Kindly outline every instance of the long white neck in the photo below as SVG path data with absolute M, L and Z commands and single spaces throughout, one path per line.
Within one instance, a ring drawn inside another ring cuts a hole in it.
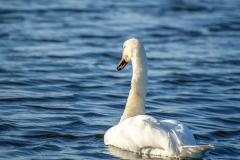
M 145 100 L 147 89 L 147 80 L 148 82 L 147 73 L 147 60 L 145 51 L 143 46 L 142 45 L 138 45 L 135 50 L 132 58 L 133 74 L 131 82 L 131 89 L 129 93 L 128 99 L 126 104 L 125 109 L 120 121 L 121 122 L 127 118 L 139 115 L 144 115 L 145 113 Z

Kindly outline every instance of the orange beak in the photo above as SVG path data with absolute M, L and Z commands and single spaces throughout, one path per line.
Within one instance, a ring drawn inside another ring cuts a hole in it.
M 118 72 L 119 71 L 123 69 L 127 64 L 128 62 L 125 61 L 123 56 L 120 62 L 117 67 Z

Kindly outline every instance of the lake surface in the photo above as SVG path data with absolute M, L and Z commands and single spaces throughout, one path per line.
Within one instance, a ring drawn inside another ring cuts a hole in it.
M 149 70 L 148 74 L 149 78 L 146 106 L 146 114 L 153 116 L 158 119 L 174 119 L 186 123 L 193 133 L 198 144 L 211 144 L 215 147 L 206 154 L 202 159 L 240 159 L 240 0 L 221 1 L 217 0 L 194 0 L 140 1 L 136 2 L 124 1 L 119 2 L 111 0 L 103 1 L 88 0 L 84 1 L 70 0 L 42 0 L 36 1 L 0 0 L 0 159 L 133 159 L 142 158 L 132 153 L 104 146 L 103 134 L 112 126 L 118 123 L 123 112 L 130 87 L 132 72 L 131 64 L 127 65 L 125 69 L 119 72 L 115 69 L 121 58 L 122 43 L 127 39 L 133 37 L 139 38 L 144 44 L 147 53 Z

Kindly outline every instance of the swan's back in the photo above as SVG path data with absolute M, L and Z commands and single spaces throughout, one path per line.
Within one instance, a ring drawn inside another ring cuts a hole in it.
M 186 126 L 178 122 L 179 121 L 169 120 L 158 121 L 154 118 L 146 115 L 140 115 L 133 117 L 129 118 L 115 126 L 109 129 L 106 133 L 104 139 L 106 145 L 111 145 L 119 147 L 123 149 L 128 150 L 139 153 L 144 152 L 142 153 L 151 152 L 151 154 L 159 154 L 165 156 L 176 155 L 180 154 L 181 147 L 181 143 L 185 143 L 188 145 L 194 145 L 196 144 L 193 136 Z
M 148 155 L 171 156 L 179 156 L 184 148 L 183 146 L 196 146 L 195 140 L 192 134 L 186 125 L 177 121 L 173 120 L 166 120 L 158 121 L 154 118 L 146 115 L 137 115 L 139 116 L 132 117 L 127 119 L 115 126 L 109 129 L 106 133 L 104 137 L 105 144 L 115 146 L 127 150 L 134 152 Z M 186 154 L 190 155 L 189 150 L 194 149 L 189 147 Z

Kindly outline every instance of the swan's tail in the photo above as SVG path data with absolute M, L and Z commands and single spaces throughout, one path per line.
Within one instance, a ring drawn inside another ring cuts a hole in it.
M 213 147 L 212 145 L 196 145 L 194 146 L 182 146 L 182 150 L 180 154 L 180 157 L 186 157 L 201 158 L 210 148 L 214 148 Z

